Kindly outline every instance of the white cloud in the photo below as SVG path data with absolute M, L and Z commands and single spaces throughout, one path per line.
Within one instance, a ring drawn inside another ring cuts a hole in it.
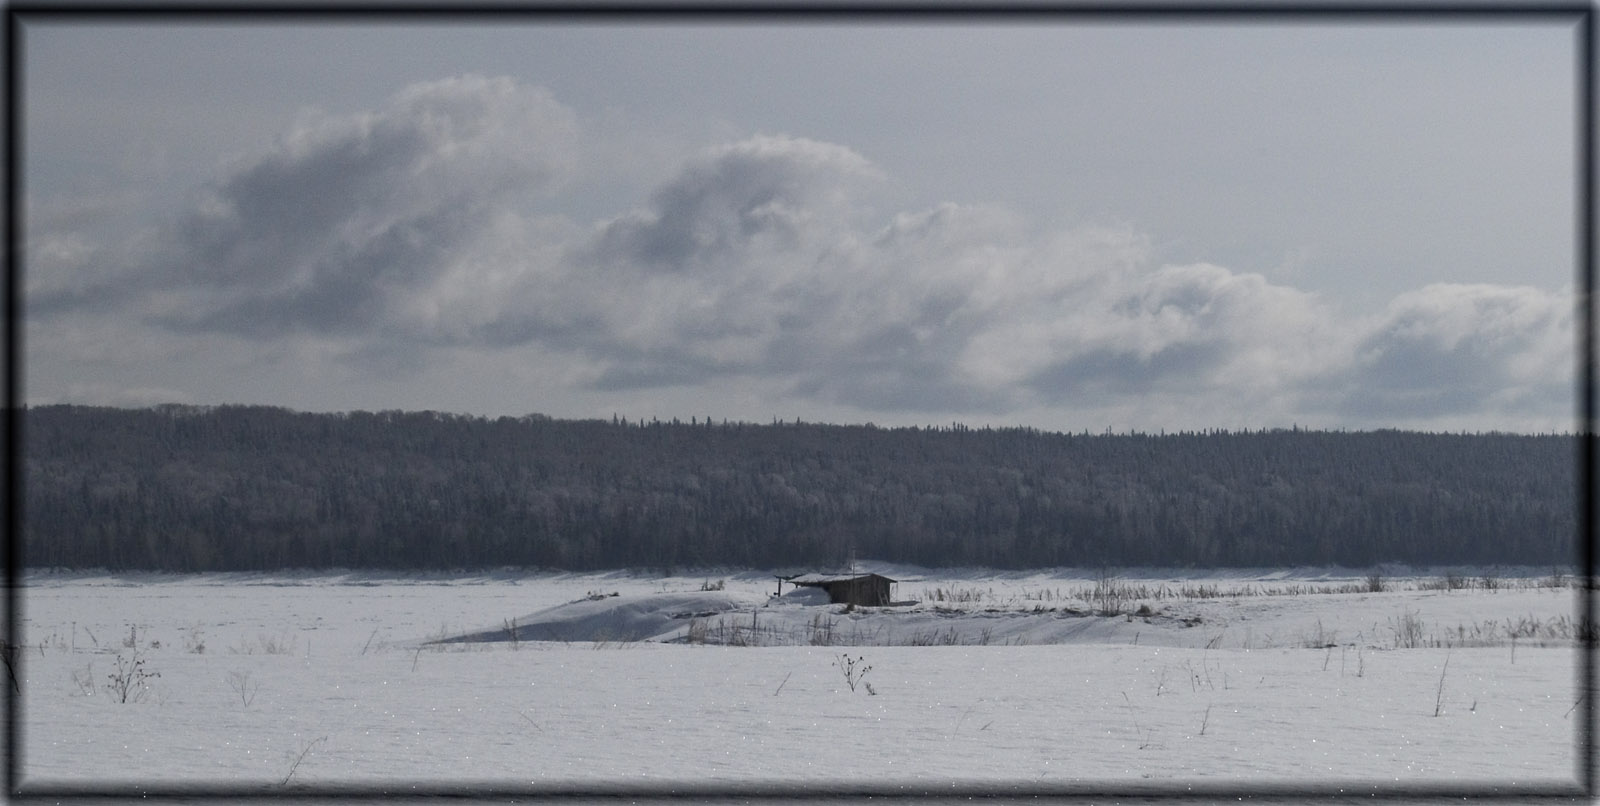
M 414 309 L 414 295 L 426 293 L 473 258 L 498 210 L 524 210 L 559 184 L 576 144 L 576 125 L 572 113 L 540 89 L 520 86 L 510 80 L 469 76 L 408 87 L 373 113 L 334 117 L 307 112 L 270 152 L 238 163 L 203 189 L 190 209 L 153 245 L 128 244 L 120 257 L 135 269 L 78 296 L 127 297 L 153 292 L 147 312 L 181 328 L 270 338 L 297 333 L 366 333 L 385 330 Z M 46 274 L 64 275 L 55 286 L 71 288 L 70 275 L 56 266 L 42 266 Z
M 1349 384 L 1339 403 L 1341 411 L 1360 416 L 1384 415 L 1418 419 L 1485 412 L 1503 416 L 1534 412 L 1553 418 L 1570 410 L 1576 365 L 1575 302 L 1571 295 L 1532 288 L 1476 284 L 1432 284 L 1396 297 L 1382 316 L 1370 323 L 1355 346 Z
M 1377 425 L 1437 418 L 1556 422 L 1570 397 L 1573 320 L 1570 293 L 1486 285 L 1431 285 L 1396 298 L 1380 316 L 1349 316 L 1310 293 L 1257 274 L 1206 263 L 1159 265 L 1146 235 L 1127 227 L 1046 227 L 999 207 L 948 203 L 881 216 L 862 202 L 886 177 L 870 160 L 846 146 L 786 135 L 755 136 L 713 147 L 686 161 L 636 207 L 591 224 L 562 215 L 562 190 L 605 144 L 547 92 L 511 81 L 470 76 L 408 87 L 372 113 L 342 116 L 304 115 L 272 151 L 234 164 L 157 243 L 122 247 L 140 260 L 132 273 L 75 275 L 73 264 L 107 252 L 66 227 L 29 231 L 43 275 L 30 285 L 32 312 L 44 317 L 116 307 L 173 338 L 230 336 L 264 345 L 284 340 L 309 361 L 345 362 L 356 372 L 423 378 L 470 352 L 477 367 L 535 354 L 560 394 L 652 395 L 704 386 L 729 399 L 762 398 L 778 409 L 795 402 L 890 421 L 895 414 L 989 417 L 1065 408 L 1132 425 L 1197 427 L 1250 414 L 1260 424 Z

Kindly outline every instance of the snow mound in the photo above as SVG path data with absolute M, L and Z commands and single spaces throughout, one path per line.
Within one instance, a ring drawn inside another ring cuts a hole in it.
M 523 641 L 583 641 L 590 642 L 659 640 L 685 630 L 692 620 L 760 606 L 765 602 L 760 595 L 736 592 L 702 591 L 698 592 L 662 593 L 636 597 L 596 596 L 542 610 L 496 628 L 443 639 L 437 643 L 499 642 L 514 640 Z
M 775 605 L 815 606 L 830 604 L 830 597 L 826 590 L 813 587 L 797 587 L 790 591 L 772 598 L 768 604 Z

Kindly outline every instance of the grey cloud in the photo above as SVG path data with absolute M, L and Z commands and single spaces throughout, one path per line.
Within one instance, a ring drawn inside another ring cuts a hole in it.
M 705 151 L 650 195 L 647 206 L 611 221 L 552 250 L 550 261 L 536 269 L 521 267 L 518 280 L 496 300 L 497 312 L 472 327 L 464 339 L 502 348 L 534 343 L 574 353 L 599 369 L 587 386 L 600 391 L 682 385 L 692 380 L 747 375 L 772 376 L 794 368 L 764 366 L 761 362 L 779 334 L 805 320 L 832 325 L 829 303 L 850 290 L 817 273 L 838 240 L 851 238 L 848 201 L 855 188 L 877 175 L 866 159 L 841 146 L 797 138 L 758 136 Z
M 28 314 L 33 317 L 46 318 L 56 314 L 75 312 L 98 313 L 119 307 L 124 300 L 125 292 L 105 284 L 67 288 L 55 287 L 42 289 L 28 294 L 26 303 Z
M 336 355 L 336 361 L 368 379 L 388 381 L 398 377 L 410 377 L 425 371 L 430 363 L 430 357 L 406 340 L 369 340 L 357 344 L 354 348 L 341 351 Z
M 1258 275 L 1240 274 L 1212 265 L 1150 267 L 1113 261 L 1098 268 L 1099 276 L 1054 289 L 1047 285 L 1008 301 L 990 330 L 976 335 L 965 362 L 992 384 L 1012 385 L 1029 393 L 1037 405 L 1109 405 L 1154 394 L 1202 399 L 1226 397 L 1241 405 L 1273 397 L 1303 381 L 1318 355 L 1335 349 L 1323 343 L 1330 332 L 1331 314 L 1303 292 L 1271 284 Z
M 603 391 L 633 390 L 695 385 L 727 373 L 730 369 L 691 356 L 669 355 L 641 360 L 628 360 L 616 362 L 603 370 L 595 380 L 590 383 L 590 388 Z
M 352 127 L 308 148 L 279 151 L 217 184 L 203 208 L 183 223 L 181 234 L 184 250 L 169 269 L 187 280 L 219 284 L 276 285 L 293 278 L 292 271 L 309 257 L 319 254 L 340 238 L 342 228 L 370 217 L 383 218 L 398 188 L 429 146 L 421 131 L 403 121 L 384 121 L 381 125 Z
M 535 199 L 567 170 L 575 137 L 574 116 L 541 89 L 523 87 L 510 80 L 468 76 L 407 87 L 376 112 L 336 117 L 307 116 L 268 153 L 237 165 L 205 189 L 196 204 L 153 246 L 127 255 L 137 268 L 93 288 L 44 287 L 36 297 L 39 311 L 68 311 L 102 298 L 120 299 L 125 306 L 155 292 L 160 302 L 146 304 L 151 319 L 181 330 L 205 330 L 263 337 L 301 333 L 355 333 L 371 328 L 388 334 L 404 328 L 407 308 L 426 307 L 426 298 L 489 241 L 495 213 L 516 210 Z
M 966 300 L 946 290 L 933 290 L 915 298 L 903 308 L 880 320 L 864 322 L 858 332 L 847 331 L 834 334 L 837 340 L 835 350 L 843 365 L 855 368 L 885 368 L 898 365 L 922 364 L 956 354 L 979 323 L 960 321 L 956 314 Z
M 25 237 L 25 296 L 30 316 L 47 317 L 56 313 L 84 310 L 93 313 L 116 308 L 124 296 L 119 280 L 128 274 L 128 258 L 108 246 L 123 241 L 137 243 L 140 230 L 125 223 L 150 207 L 147 198 L 127 193 L 110 192 L 45 202 L 28 199 L 26 212 L 27 230 Z
M 774 344 L 805 337 L 804 328 L 837 325 L 830 306 L 854 289 L 838 284 L 825 265 L 838 242 L 853 238 L 848 202 L 855 188 L 877 172 L 862 156 L 840 146 L 797 138 L 760 136 L 712 149 L 687 163 L 676 176 L 651 194 L 648 207 L 607 222 L 562 253 L 557 266 L 525 275 L 498 314 L 475 330 L 486 342 L 508 347 L 529 342 L 572 350 L 601 368 L 590 388 L 609 390 L 677 385 L 705 378 L 750 375 L 772 377 L 796 370 L 794 364 L 767 365 Z
M 809 398 L 871 410 L 933 412 L 1001 413 L 1017 401 L 1011 389 L 986 387 L 963 376 L 957 360 L 973 336 L 990 324 L 985 316 L 968 314 L 969 296 L 957 288 L 936 287 L 917 290 L 895 304 L 886 304 L 862 321 L 826 309 L 811 316 L 786 319 L 787 328 L 769 344 L 762 366 L 795 378 L 790 392 Z M 843 297 L 834 297 L 833 305 L 849 304 Z M 909 286 L 916 278 L 900 277 Z
M 1467 413 L 1487 407 L 1535 407 L 1552 415 L 1568 406 L 1575 366 L 1572 299 L 1531 288 L 1478 285 L 1436 284 L 1398 297 L 1358 343 L 1345 390 L 1336 400 L 1337 410 L 1354 416 L 1371 417 L 1386 414 L 1423 418 Z
M 1051 403 L 1093 404 L 1120 397 L 1201 389 L 1211 386 L 1209 374 L 1228 358 L 1228 352 L 1223 342 L 1169 343 L 1148 356 L 1102 348 L 1091 350 L 1052 364 L 1028 376 L 1022 383 Z
M 756 240 L 765 239 L 778 248 L 793 249 L 802 246 L 804 230 L 819 211 L 817 202 L 841 191 L 846 183 L 874 174 L 866 159 L 841 146 L 792 137 L 757 137 L 717 149 L 687 166 L 678 176 L 653 194 L 649 208 L 617 219 L 603 229 L 593 249 L 594 258 L 603 263 L 681 270 L 710 262 L 742 250 Z
M 558 306 L 553 305 L 537 310 L 527 310 L 503 314 L 474 329 L 456 343 L 464 346 L 479 345 L 500 349 L 538 343 L 561 350 L 577 352 L 592 349 L 604 340 L 600 338 L 608 329 L 609 324 L 602 310 L 560 310 Z
M 1204 317 L 1211 313 L 1222 289 L 1217 277 L 1198 277 L 1191 273 L 1176 275 L 1168 273 L 1156 282 L 1151 283 L 1137 293 L 1127 295 L 1112 306 L 1114 311 L 1125 316 L 1154 315 L 1169 311 L 1190 319 Z
M 1222 382 L 1215 376 L 1254 340 L 1289 333 L 1264 334 L 1257 319 L 1271 294 L 1260 277 L 1242 277 L 1215 266 L 1165 267 L 1133 280 L 1135 289 L 1119 293 L 1106 287 L 1102 298 L 1080 297 L 1074 303 L 1105 313 L 1079 331 L 1076 338 L 1059 345 L 1064 355 L 1027 374 L 1021 382 L 1048 403 L 1093 404 L 1120 398 L 1162 393 L 1209 392 Z
M 306 269 L 308 281 L 283 290 L 244 295 L 196 315 L 179 313 L 164 320 L 175 327 L 265 337 L 297 331 L 340 334 L 361 333 L 385 324 L 388 300 L 425 286 L 434 279 L 434 272 L 477 232 L 482 212 L 469 205 L 433 211 L 413 219 L 392 222 L 360 243 L 339 245 Z

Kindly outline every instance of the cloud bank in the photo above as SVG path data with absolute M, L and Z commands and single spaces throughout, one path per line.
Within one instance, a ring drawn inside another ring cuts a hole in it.
M 545 91 L 507 79 L 466 76 L 404 88 L 378 110 L 347 116 L 305 115 L 269 152 L 232 164 L 160 228 L 119 242 L 99 243 L 82 221 L 47 221 L 30 231 L 29 317 L 42 327 L 87 315 L 172 339 L 231 339 L 258 346 L 289 342 L 344 367 L 424 378 L 433 366 L 472 356 L 481 364 L 540 356 L 554 385 L 578 393 L 647 398 L 664 390 L 739 389 L 775 409 L 805 401 L 878 419 L 942 415 L 1003 422 L 1034 412 L 1066 409 L 1146 429 L 1201 421 L 1449 428 L 1457 424 L 1559 422 L 1571 411 L 1575 305 L 1569 292 L 1517 286 L 1432 284 L 1401 295 L 1377 312 L 1343 312 L 1309 292 L 1212 263 L 1158 264 L 1147 236 L 1128 227 L 1053 227 L 998 208 L 952 203 L 885 215 L 870 202 L 890 177 L 845 145 L 786 135 L 753 136 L 696 153 L 633 207 L 600 221 L 574 221 L 563 213 L 562 199 L 604 155 L 604 132 L 585 131 L 577 115 Z

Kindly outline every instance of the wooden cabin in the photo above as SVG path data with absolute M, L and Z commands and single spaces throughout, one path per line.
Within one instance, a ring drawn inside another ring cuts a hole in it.
M 833 574 L 812 573 L 795 576 L 778 578 L 798 587 L 816 587 L 826 590 L 832 603 L 879 607 L 891 605 L 892 601 L 891 587 L 895 580 L 873 573 Z

